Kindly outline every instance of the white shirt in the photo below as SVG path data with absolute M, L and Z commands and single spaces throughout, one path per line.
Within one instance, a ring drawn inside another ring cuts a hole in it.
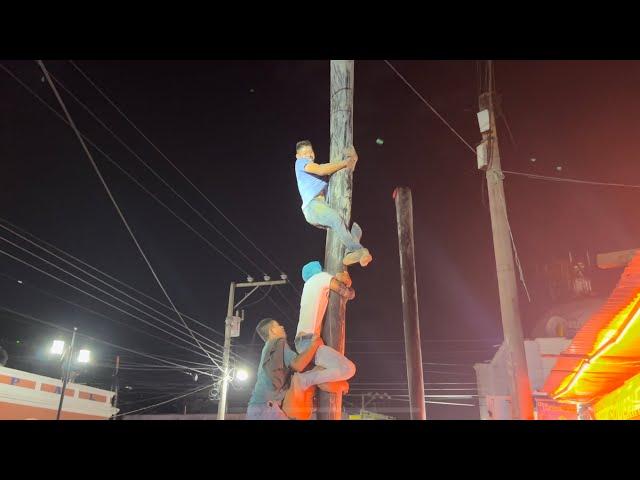
M 304 285 L 301 300 L 299 320 L 296 335 L 305 334 L 321 335 L 322 322 L 326 311 L 330 290 L 330 284 L 333 276 L 325 272 L 321 272 L 311 277 Z

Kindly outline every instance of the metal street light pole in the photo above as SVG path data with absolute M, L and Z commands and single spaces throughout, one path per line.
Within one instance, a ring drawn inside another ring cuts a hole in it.
M 66 389 L 70 373 L 72 359 L 73 355 L 73 351 L 77 329 L 77 327 L 74 327 L 73 332 L 71 343 L 68 352 L 67 365 L 64 373 L 62 389 L 61 390 L 60 399 L 56 417 L 56 420 L 60 420 L 61 413 Z
M 285 274 L 281 275 L 282 280 L 272 281 L 265 277 L 265 281 L 261 282 L 257 282 L 237 283 L 233 282 L 230 284 L 227 314 L 225 321 L 225 337 L 223 354 L 222 377 L 222 382 L 220 392 L 220 398 L 218 406 L 217 420 L 225 420 L 226 413 L 229 377 L 229 368 L 231 348 L 231 338 L 239 335 L 239 327 L 234 323 L 239 321 L 238 317 L 233 316 L 234 310 L 260 287 L 264 286 L 285 285 L 288 281 Z M 235 291 L 239 288 L 254 288 L 242 298 L 238 303 L 234 305 L 235 299 Z

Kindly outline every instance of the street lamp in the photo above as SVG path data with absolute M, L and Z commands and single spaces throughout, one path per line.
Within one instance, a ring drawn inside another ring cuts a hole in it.
M 65 342 L 62 340 L 54 340 L 49 353 L 62 356 L 62 360 L 64 363 L 66 355 L 66 365 L 64 368 L 63 383 L 60 395 L 60 399 L 56 416 L 56 420 L 60 419 L 66 389 L 71 373 L 71 369 L 73 360 L 75 340 L 77 331 L 77 327 L 74 327 L 71 342 L 68 348 L 65 348 Z M 77 362 L 84 364 L 89 363 L 91 358 L 91 352 L 87 349 L 81 349 L 78 353 Z
M 225 335 L 222 366 L 221 370 L 222 376 L 220 383 L 220 393 L 217 417 L 218 420 L 225 420 L 227 400 L 227 394 L 230 381 L 232 380 L 230 364 L 231 344 L 231 338 L 240 336 L 240 324 L 244 317 L 237 314 L 234 317 L 233 313 L 246 299 L 260 287 L 268 286 L 283 285 L 289 281 L 285 279 L 277 280 L 270 280 L 270 276 L 263 274 L 264 281 L 255 282 L 253 278 L 248 278 L 248 283 L 240 283 L 232 282 L 230 285 L 227 315 L 225 322 Z M 238 288 L 251 288 L 252 290 L 248 293 L 237 303 L 235 303 L 235 293 Z
M 89 363 L 90 361 L 90 351 L 86 349 L 83 349 L 79 351 L 79 352 L 77 360 L 79 363 Z
M 50 354 L 61 355 L 64 353 L 65 342 L 62 340 L 54 340 L 51 348 L 50 350 Z
M 242 368 L 237 371 L 236 376 L 237 379 L 242 382 L 246 381 L 249 377 L 249 374 L 247 370 L 243 368 Z

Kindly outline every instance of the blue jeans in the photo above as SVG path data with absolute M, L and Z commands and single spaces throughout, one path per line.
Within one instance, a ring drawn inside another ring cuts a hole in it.
M 303 210 L 303 213 L 307 222 L 319 228 L 330 229 L 334 231 L 346 249 L 347 253 L 353 252 L 363 248 L 359 241 L 359 239 L 352 234 L 347 227 L 340 214 L 330 207 L 322 197 L 316 197 L 307 204 Z
M 247 407 L 246 420 L 290 420 L 276 402 L 270 401 L 264 404 L 252 404 Z
M 333 382 L 347 380 L 354 376 L 356 372 L 356 368 L 354 364 L 342 354 L 334 349 L 325 345 L 323 345 L 318 348 L 314 357 L 313 361 L 316 366 L 322 367 L 322 370 L 313 369 L 300 374 L 300 386 L 305 389 L 311 386 L 323 383 Z M 310 347 L 311 343 L 312 335 L 301 335 L 295 338 L 295 345 L 297 353 L 302 353 Z

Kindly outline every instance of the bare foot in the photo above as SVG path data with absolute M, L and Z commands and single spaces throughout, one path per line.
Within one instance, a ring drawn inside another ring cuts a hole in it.
M 358 262 L 364 267 L 372 261 L 372 257 L 370 253 L 367 248 L 363 248 L 356 251 L 348 253 L 343 260 L 343 264 L 347 266 Z

